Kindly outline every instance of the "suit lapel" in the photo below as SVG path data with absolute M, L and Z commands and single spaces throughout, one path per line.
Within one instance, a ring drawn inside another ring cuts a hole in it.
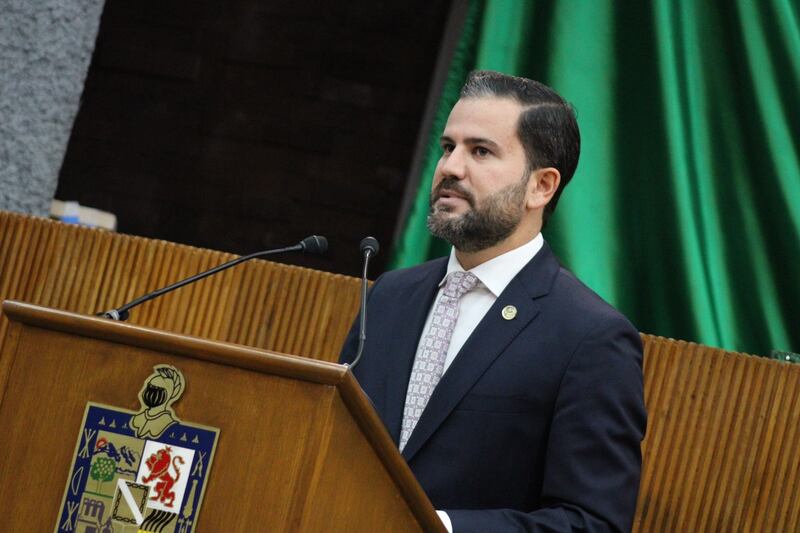
M 431 268 L 425 270 L 419 278 L 411 283 L 407 291 L 399 296 L 398 305 L 409 312 L 400 314 L 400 319 L 396 325 L 396 332 L 409 332 L 404 335 L 397 335 L 388 361 L 390 366 L 387 370 L 387 401 L 384 421 L 394 441 L 399 442 L 402 418 L 410 374 L 420 337 L 431 306 L 438 290 L 439 284 L 446 272 L 447 257 L 431 263 Z
M 405 459 L 410 460 L 496 359 L 522 330 L 526 328 L 539 314 L 541 307 L 541 298 L 547 294 L 559 269 L 559 264 L 546 243 L 537 254 L 508 285 L 473 332 L 435 389 L 403 452 Z M 502 309 L 512 304 L 517 310 L 517 315 L 511 320 L 504 319 L 501 314 Z M 405 375 L 406 387 L 411 368 Z M 399 413 L 402 417 L 402 406 Z

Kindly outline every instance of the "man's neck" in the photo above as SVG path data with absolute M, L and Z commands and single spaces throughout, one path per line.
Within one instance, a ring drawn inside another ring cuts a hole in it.
M 466 270 L 472 269 L 492 259 L 517 248 L 525 244 L 535 238 L 538 233 L 538 228 L 536 231 L 513 234 L 503 241 L 491 247 L 481 250 L 473 252 L 465 252 L 456 248 L 455 253 L 460 265 Z

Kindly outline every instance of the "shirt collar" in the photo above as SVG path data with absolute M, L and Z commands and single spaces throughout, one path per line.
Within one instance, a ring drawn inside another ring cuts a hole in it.
M 481 264 L 470 270 L 495 297 L 499 296 L 510 282 L 539 251 L 544 244 L 543 235 L 539 233 L 531 241 L 517 248 L 507 252 Z M 440 288 L 444 283 L 446 278 L 451 272 L 464 270 L 455 256 L 455 250 L 453 247 L 449 258 L 446 275 L 440 283 Z

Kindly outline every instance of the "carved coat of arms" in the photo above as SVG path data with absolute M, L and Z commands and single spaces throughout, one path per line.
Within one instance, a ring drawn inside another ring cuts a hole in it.
M 185 381 L 180 371 L 170 365 L 158 365 L 146 380 L 139 394 L 141 409 L 136 412 L 89 402 L 86 409 L 55 531 L 83 533 L 136 533 L 141 531 L 156 533 L 189 533 L 195 530 L 206 481 L 210 470 L 219 433 L 219 429 L 184 422 L 178 419 L 172 407 L 184 391 Z

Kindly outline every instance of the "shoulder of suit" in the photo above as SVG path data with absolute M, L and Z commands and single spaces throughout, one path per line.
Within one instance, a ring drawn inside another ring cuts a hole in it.
M 551 289 L 551 296 L 559 300 L 576 316 L 581 316 L 590 323 L 597 323 L 601 322 L 626 324 L 631 328 L 636 328 L 623 314 L 584 283 L 574 274 L 562 266 L 557 274 Z

